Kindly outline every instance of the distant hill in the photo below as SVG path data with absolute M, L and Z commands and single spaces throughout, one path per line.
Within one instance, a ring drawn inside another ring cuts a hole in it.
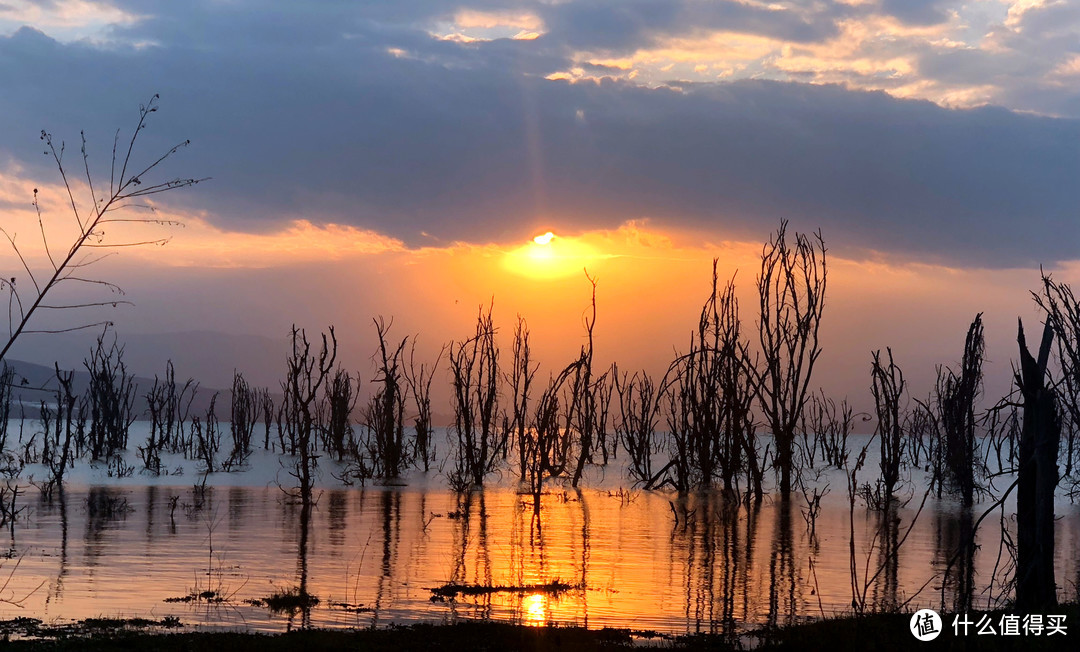
M 118 333 L 117 340 L 124 348 L 124 360 L 130 373 L 151 379 L 164 374 L 166 362 L 171 359 L 175 365 L 177 379 L 194 378 L 206 387 L 230 387 L 234 369 L 241 371 L 252 385 L 276 389 L 284 375 L 287 343 L 283 337 L 280 341 L 256 335 L 240 335 L 209 331 L 186 331 L 173 333 Z M 96 339 L 97 333 L 81 333 L 22 338 L 10 354 L 11 358 L 43 366 L 51 370 L 54 362 L 59 362 L 62 369 L 84 369 L 83 363 Z
M 228 420 L 233 370 L 240 370 L 251 386 L 268 388 L 277 401 L 281 399 L 280 381 L 284 379 L 288 343 L 284 337 L 280 340 L 254 335 L 240 335 L 209 331 L 187 331 L 161 334 L 117 334 L 117 340 L 124 348 L 123 359 L 129 373 L 136 375 L 137 393 L 136 412 L 140 418 L 145 418 L 147 410 L 144 394 L 151 388 L 155 376 L 164 377 L 167 361 L 173 360 L 176 382 L 181 386 L 190 377 L 200 382 L 200 388 L 192 407 L 193 413 L 205 412 L 213 392 L 220 392 L 216 411 L 219 419 Z M 59 362 L 61 370 L 75 370 L 74 388 L 77 393 L 85 392 L 90 380 L 83 363 L 96 339 L 97 333 L 82 332 L 20 339 L 8 362 L 17 370 L 17 399 L 25 403 L 27 418 L 37 418 L 39 401 L 53 402 L 56 383 L 53 362 Z M 448 406 L 437 400 L 433 421 L 436 427 L 446 427 L 454 421 Z M 357 419 L 374 387 L 368 376 L 361 383 L 361 397 L 357 406 Z
M 25 416 L 34 419 L 38 418 L 41 401 L 53 406 L 56 401 L 55 393 L 58 387 L 54 368 L 12 359 L 6 363 L 15 371 L 13 398 L 15 402 L 22 403 Z M 217 400 L 216 413 L 219 419 L 228 420 L 231 391 L 200 386 L 191 405 L 191 414 L 203 413 L 208 409 L 211 398 L 215 392 L 220 393 Z M 136 387 L 134 409 L 137 418 L 142 419 L 147 417 L 148 409 L 145 395 L 154 384 L 154 379 L 136 375 L 135 382 Z M 89 385 L 90 377 L 85 368 L 76 368 L 73 380 L 73 390 L 76 395 L 84 395 Z M 20 408 L 13 404 L 10 417 L 17 419 L 20 415 Z M 178 392 L 188 378 L 180 377 L 178 373 L 176 379 Z

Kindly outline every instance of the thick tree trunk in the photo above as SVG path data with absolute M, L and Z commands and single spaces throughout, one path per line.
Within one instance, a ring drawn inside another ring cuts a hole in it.
M 1044 381 L 1053 334 L 1049 321 L 1044 330 L 1037 361 L 1028 352 L 1021 323 L 1018 336 L 1021 361 L 1021 372 L 1016 379 L 1023 396 L 1023 419 L 1019 455 L 1017 510 L 1018 550 L 1016 596 L 1018 610 L 1027 613 L 1043 613 L 1049 607 L 1056 605 L 1056 589 L 1054 573 L 1054 494 L 1058 479 L 1057 459 L 1061 427 L 1054 392 L 1046 387 Z

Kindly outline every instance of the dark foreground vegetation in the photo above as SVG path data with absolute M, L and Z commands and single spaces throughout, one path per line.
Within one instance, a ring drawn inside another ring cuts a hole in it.
M 482 621 L 467 621 L 452 625 L 421 624 L 349 631 L 303 630 L 277 635 L 230 632 L 168 632 L 172 623 L 138 619 L 126 620 L 96 619 L 70 626 L 47 627 L 32 619 L 0 622 L 5 639 L 12 635 L 37 636 L 37 640 L 5 641 L 7 649 L 28 651 L 51 650 L 151 650 L 174 651 L 208 649 L 265 652 L 304 650 L 363 650 L 367 651 L 434 650 L 618 650 L 647 647 L 694 650 L 857 650 L 880 651 L 903 650 L 1075 650 L 1075 639 L 1071 636 L 979 636 L 972 631 L 966 636 L 954 636 L 947 617 L 944 632 L 934 641 L 920 642 L 908 633 L 909 614 L 877 614 L 868 616 L 822 620 L 806 624 L 756 630 L 739 638 L 706 634 L 671 636 L 654 632 L 619 629 L 589 629 L 581 627 L 538 627 Z M 1074 603 L 1056 608 L 1056 613 L 1066 614 L 1066 624 L 1080 622 L 1080 606 Z M 995 622 L 1002 612 L 990 614 Z

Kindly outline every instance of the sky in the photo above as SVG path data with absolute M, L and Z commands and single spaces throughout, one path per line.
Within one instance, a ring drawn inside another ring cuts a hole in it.
M 120 334 L 206 330 L 283 339 L 292 322 L 314 331 L 335 323 L 346 361 L 361 368 L 374 350 L 374 317 L 393 317 L 397 336 L 419 333 L 421 354 L 433 356 L 446 341 L 467 337 L 479 306 L 492 303 L 505 343 L 517 313 L 528 319 L 541 360 L 553 368 L 575 356 L 590 292 L 583 268 L 597 278 L 599 359 L 659 371 L 687 342 L 709 288 L 711 259 L 718 256 L 721 276 L 736 275 L 747 335 L 756 330 L 754 285 L 761 245 L 785 218 L 802 233 L 820 230 L 830 253 L 820 381 L 831 394 L 867 397 L 870 351 L 891 346 L 917 395 L 926 396 L 936 364 L 956 365 L 968 322 L 984 310 L 994 392 L 1008 388 L 1017 317 L 1038 322 L 1028 291 L 1038 288 L 1040 266 L 1065 282 L 1079 278 L 1080 226 L 1080 3 L 1057 0 L 816 0 L 805 2 L 654 0 L 430 1 L 331 2 L 0 0 L 0 217 L 34 264 L 45 264 L 31 200 L 36 187 L 54 243 L 70 236 L 70 214 L 54 163 L 42 154 L 41 129 L 68 143 L 66 165 L 81 174 L 79 139 L 84 132 L 93 177 L 107 179 L 114 133 L 128 134 L 155 92 L 159 108 L 139 137 L 135 158 L 147 162 L 182 140 L 192 142 L 161 166 L 162 177 L 212 177 L 194 188 L 154 197 L 156 216 L 184 226 L 134 227 L 110 238 L 169 237 L 167 246 L 123 249 L 94 272 L 122 286 L 134 304 L 108 313 Z M 549 230 L 556 236 L 542 253 L 530 239 Z M 49 344 L 28 343 L 23 357 L 47 355 Z M 18 260 L 4 251 L 4 268 L 18 272 Z

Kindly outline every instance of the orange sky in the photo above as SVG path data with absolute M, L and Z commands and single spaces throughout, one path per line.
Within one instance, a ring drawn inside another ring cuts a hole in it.
M 507 356 L 516 315 L 525 316 L 531 330 L 533 350 L 547 372 L 572 360 L 583 340 L 582 318 L 590 300 L 587 272 L 597 279 L 596 354 L 605 367 L 615 360 L 626 370 L 644 367 L 660 375 L 677 350 L 684 351 L 709 287 L 711 258 L 718 257 L 721 280 L 735 274 L 745 335 L 756 338 L 756 278 L 761 242 L 727 241 L 718 233 L 665 230 L 647 221 L 625 223 L 617 229 L 556 234 L 550 242 L 462 243 L 410 249 L 395 239 L 355 227 L 298 221 L 280 231 L 253 235 L 219 230 L 197 214 L 175 214 L 162 209 L 153 216 L 183 221 L 184 227 L 146 225 L 109 229 L 110 242 L 170 237 L 168 245 L 127 248 L 97 266 L 98 277 L 121 284 L 136 305 L 99 313 L 116 322 L 119 333 L 206 330 L 254 334 L 283 339 L 292 322 L 313 331 L 335 324 L 345 365 L 365 371 L 375 344 L 372 317 L 394 318 L 396 337 L 419 333 L 418 355 L 430 359 L 444 342 L 470 336 L 478 308 L 494 300 L 494 315 Z M 979 270 L 917 264 L 882 256 L 857 261 L 830 253 L 827 305 L 822 333 L 823 354 L 815 381 L 835 396 L 850 396 L 860 406 L 867 401 L 870 351 L 890 345 L 916 396 L 925 397 L 931 388 L 935 364 L 954 364 L 959 357 L 965 331 L 976 311 L 986 311 L 988 391 L 998 396 L 1009 384 L 1009 362 L 1015 355 L 1015 319 L 1020 315 L 1033 324 L 1039 318 L 1027 294 L 1038 282 L 1038 269 Z M 35 234 L 36 219 L 24 200 L 9 222 L 31 263 L 43 270 L 47 263 Z M 0 191 L 13 206 L 32 192 L 31 183 L 15 174 L 0 175 Z M 45 216 L 63 215 L 56 186 L 41 186 Z M 70 226 L 49 222 L 54 244 L 71 235 Z M 1078 274 L 1068 267 L 1056 272 L 1061 280 L 1075 280 Z M 760 236 L 763 241 L 777 225 L 762 225 Z M 244 370 L 244 360 L 222 362 Z

